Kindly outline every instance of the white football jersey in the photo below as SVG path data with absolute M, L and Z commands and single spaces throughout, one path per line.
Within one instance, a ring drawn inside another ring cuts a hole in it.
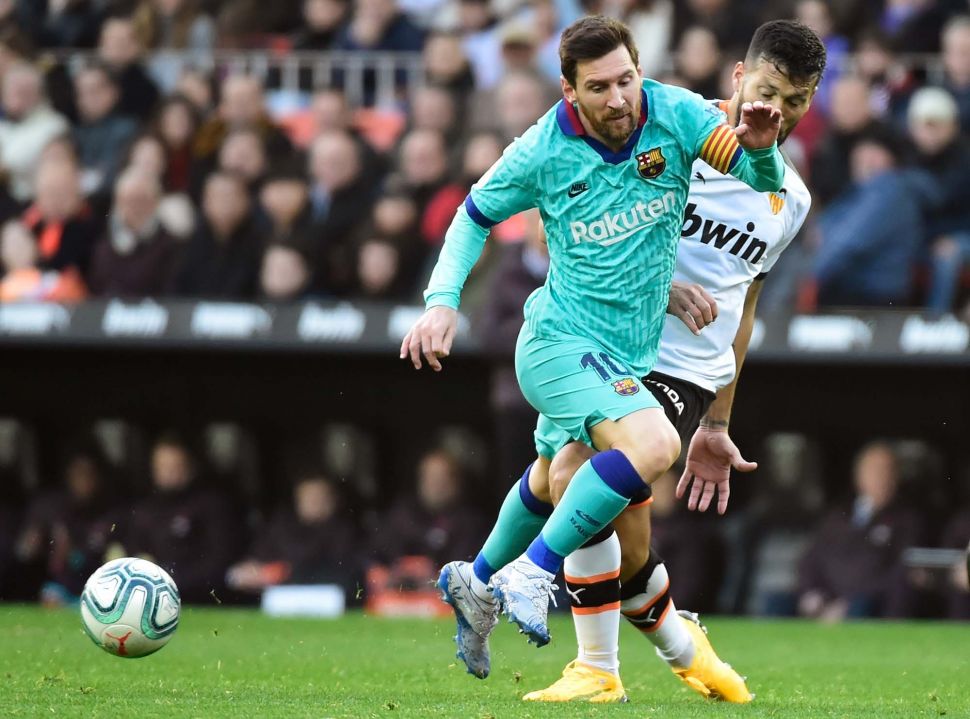
M 740 322 L 747 289 L 756 278 L 768 272 L 800 229 L 809 211 L 811 199 L 806 185 L 794 169 L 787 163 L 783 188 L 777 193 L 759 193 L 732 176 L 721 174 L 699 159 L 693 163 L 690 191 L 673 280 L 700 284 L 716 299 L 718 318 L 696 336 L 677 318 L 667 314 L 655 370 L 692 383 L 713 392 L 730 383 L 735 374 L 735 359 L 732 347 Z

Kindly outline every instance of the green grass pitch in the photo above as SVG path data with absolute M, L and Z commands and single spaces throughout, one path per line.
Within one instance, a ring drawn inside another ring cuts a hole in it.
M 78 613 L 0 604 L 0 717 L 201 717 L 424 718 L 487 719 L 563 717 L 717 718 L 754 717 L 909 719 L 921 717 L 970 717 L 970 626 L 939 623 L 912 624 L 872 623 L 826 626 L 805 623 L 717 619 L 709 622 L 712 639 L 721 656 L 745 673 L 757 698 L 751 706 L 735 706 L 706 702 L 682 686 L 654 656 L 648 644 L 627 626 L 622 633 L 622 671 L 631 702 L 625 705 L 537 705 L 521 703 L 520 694 L 553 681 L 574 652 L 567 616 L 553 617 L 553 643 L 540 650 L 528 645 L 510 626 L 501 623 L 493 638 L 493 675 L 483 682 L 466 675 L 453 657 L 451 621 L 378 619 L 357 614 L 330 621 L 270 619 L 247 610 L 187 608 L 172 642 L 157 654 L 137 660 L 115 658 L 95 647 L 81 631 Z

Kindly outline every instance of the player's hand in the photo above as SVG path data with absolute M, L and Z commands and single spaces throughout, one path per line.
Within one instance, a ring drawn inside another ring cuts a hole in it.
M 745 149 L 763 149 L 771 146 L 777 139 L 782 119 L 781 111 L 766 103 L 757 101 L 753 103 L 746 103 L 742 105 L 740 121 L 734 131 L 740 145 Z
M 716 492 L 717 496 L 717 512 L 723 515 L 727 509 L 730 493 L 729 481 L 731 467 L 744 473 L 757 469 L 757 463 L 744 460 L 739 450 L 730 437 L 726 429 L 716 429 L 701 427 L 694 433 L 689 446 L 685 469 L 676 488 L 676 498 L 681 499 L 690 485 L 690 495 L 688 501 L 688 509 L 704 512 L 708 509 Z
M 449 355 L 457 329 L 458 315 L 457 311 L 445 306 L 436 306 L 428 309 L 405 336 L 400 349 L 400 359 L 409 357 L 416 370 L 422 367 L 421 356 L 435 372 L 443 369 L 439 359 Z
M 667 313 L 676 317 L 682 321 L 694 335 L 699 335 L 702 329 L 713 322 L 718 317 L 718 311 L 715 299 L 701 285 L 674 281 L 671 286 L 668 299 Z

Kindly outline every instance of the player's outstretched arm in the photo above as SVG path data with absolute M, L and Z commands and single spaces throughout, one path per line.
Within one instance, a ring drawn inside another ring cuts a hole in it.
M 761 102 L 743 104 L 741 120 L 735 129 L 726 124 L 713 125 L 709 122 L 704 126 L 696 154 L 717 171 L 734 176 L 760 192 L 776 192 L 781 188 L 785 174 L 784 161 L 776 144 L 781 118 L 779 111 Z
M 400 352 L 401 360 L 409 357 L 416 370 L 422 368 L 422 356 L 434 371 L 441 371 L 442 367 L 439 359 L 449 356 L 457 328 L 458 318 L 457 310 L 444 306 L 429 307 L 403 339 Z
M 678 483 L 676 496 L 681 499 L 690 487 L 688 509 L 706 511 L 717 493 L 717 507 L 720 514 L 726 513 L 730 494 L 730 472 L 732 468 L 742 472 L 750 472 L 757 468 L 757 463 L 745 460 L 729 435 L 728 429 L 735 392 L 750 341 L 758 299 L 764 282 L 759 280 L 752 283 L 746 295 L 740 324 L 733 344 L 736 366 L 735 376 L 731 382 L 720 390 L 690 442 L 685 470 Z

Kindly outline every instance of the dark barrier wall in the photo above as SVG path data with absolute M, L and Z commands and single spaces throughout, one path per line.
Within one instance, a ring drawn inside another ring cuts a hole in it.
M 235 421 L 245 426 L 266 447 L 282 447 L 286 440 L 328 421 L 349 421 L 366 427 L 379 442 L 382 478 L 393 484 L 406 475 L 417 447 L 424 446 L 437 426 L 460 423 L 490 437 L 493 429 L 489 404 L 490 360 L 466 333 L 442 374 L 416 370 L 397 358 L 397 339 L 416 314 L 413 308 L 310 305 L 279 310 L 247 305 L 203 305 L 201 321 L 199 306 L 111 303 L 55 314 L 11 317 L 9 308 L 0 309 L 2 372 L 0 379 L 0 415 L 30 421 L 42 443 L 51 443 L 99 418 L 126 419 L 148 429 L 176 426 L 190 429 L 212 421 Z M 870 317 L 774 318 L 761 323 L 754 350 L 744 372 L 731 431 L 747 454 L 756 459 L 761 438 L 774 431 L 801 431 L 823 443 L 835 482 L 859 445 L 877 436 L 925 439 L 941 450 L 952 468 L 966 465 L 970 406 L 970 356 L 966 348 L 967 325 L 895 313 Z M 274 462 L 274 452 L 265 450 L 266 462 Z

